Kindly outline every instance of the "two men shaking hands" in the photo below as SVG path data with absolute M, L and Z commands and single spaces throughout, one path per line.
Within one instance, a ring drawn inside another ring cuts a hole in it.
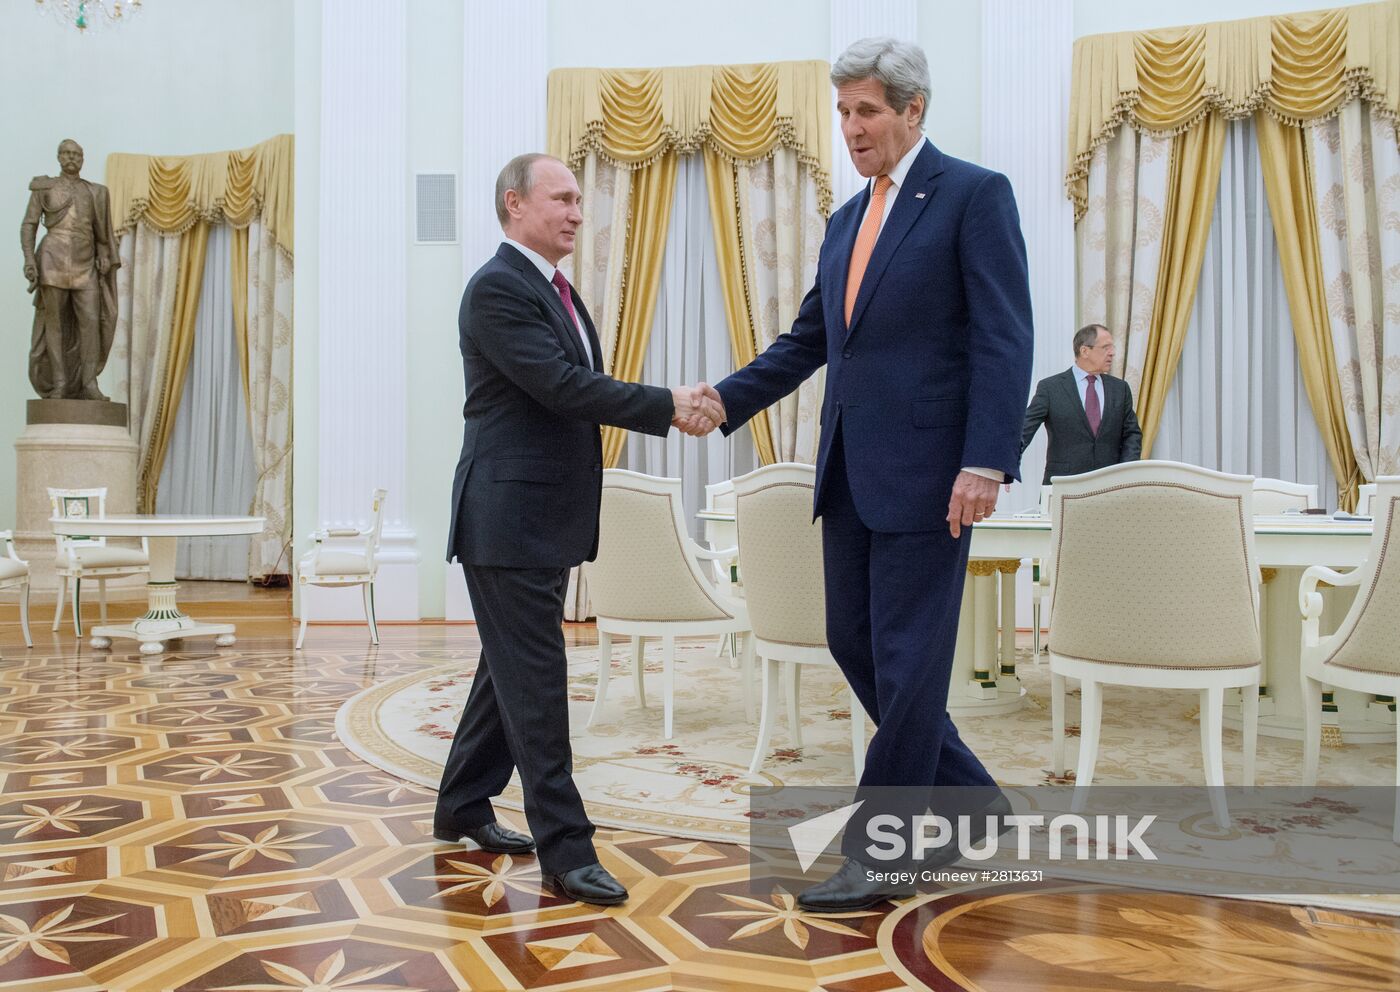
M 713 386 L 703 381 L 693 386 L 672 388 L 675 413 L 671 424 L 689 436 L 702 437 L 718 428 L 727 420 L 722 399 Z

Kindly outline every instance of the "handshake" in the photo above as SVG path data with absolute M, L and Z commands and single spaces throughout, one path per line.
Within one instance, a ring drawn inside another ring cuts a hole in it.
M 690 436 L 701 437 L 707 435 L 725 422 L 727 418 L 721 397 L 714 387 L 703 381 L 696 385 L 672 388 L 674 406 L 673 425 Z

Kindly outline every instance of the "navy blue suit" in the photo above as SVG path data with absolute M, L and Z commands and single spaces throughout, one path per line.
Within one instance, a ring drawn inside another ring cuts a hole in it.
M 750 364 L 718 384 L 730 432 L 827 365 L 814 513 L 822 518 L 829 647 L 876 726 L 861 786 L 986 786 L 993 780 L 960 739 L 945 710 L 971 529 L 952 539 L 945 521 L 954 480 L 963 467 L 990 468 L 1018 478 L 1023 405 L 1030 386 L 1033 333 L 1025 251 L 1012 190 L 1005 176 L 943 154 L 927 142 L 914 160 L 877 240 L 847 327 L 844 315 L 847 276 L 854 242 L 870 196 L 868 187 L 833 214 L 821 249 L 817 277 L 790 330 Z

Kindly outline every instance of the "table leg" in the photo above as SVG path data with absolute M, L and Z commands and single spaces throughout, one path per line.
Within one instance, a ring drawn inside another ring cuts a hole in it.
M 146 613 L 129 624 L 100 626 L 92 631 L 91 647 L 104 648 L 110 646 L 111 639 L 118 637 L 138 640 L 141 654 L 154 655 L 165 651 L 164 641 L 191 636 L 214 635 L 218 646 L 228 646 L 236 642 L 234 625 L 228 624 L 208 624 L 200 622 L 181 612 L 177 600 L 178 585 L 175 579 L 176 537 L 163 536 L 148 538 L 150 570 L 147 586 L 148 608 Z

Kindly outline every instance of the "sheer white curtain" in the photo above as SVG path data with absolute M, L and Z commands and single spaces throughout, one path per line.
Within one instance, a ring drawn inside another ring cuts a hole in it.
M 168 454 L 160 476 L 156 509 L 161 514 L 248 514 L 257 476 L 234 328 L 230 266 L 231 228 L 221 224 L 211 230 L 202 282 L 193 350 Z M 180 539 L 177 555 L 176 576 L 189 579 L 246 580 L 248 573 L 249 537 L 191 538 Z
M 1267 204 L 1253 123 L 1248 118 L 1229 123 L 1217 202 L 1195 303 L 1186 335 L 1180 364 L 1167 397 L 1159 434 L 1150 456 L 1192 463 L 1218 470 L 1316 484 L 1325 506 L 1336 507 L 1336 481 L 1302 381 L 1272 223 Z
M 660 289 L 641 380 L 649 384 L 670 386 L 703 380 L 714 384 L 734 370 L 734 365 L 715 251 L 702 156 L 688 155 L 679 162 Z M 694 537 L 701 533 L 693 514 L 704 506 L 704 486 L 754 470 L 759 463 L 747 425 L 728 439 L 718 432 L 698 440 L 673 430 L 664 438 L 629 432 L 618 467 L 647 474 L 682 478 L 685 517 Z

